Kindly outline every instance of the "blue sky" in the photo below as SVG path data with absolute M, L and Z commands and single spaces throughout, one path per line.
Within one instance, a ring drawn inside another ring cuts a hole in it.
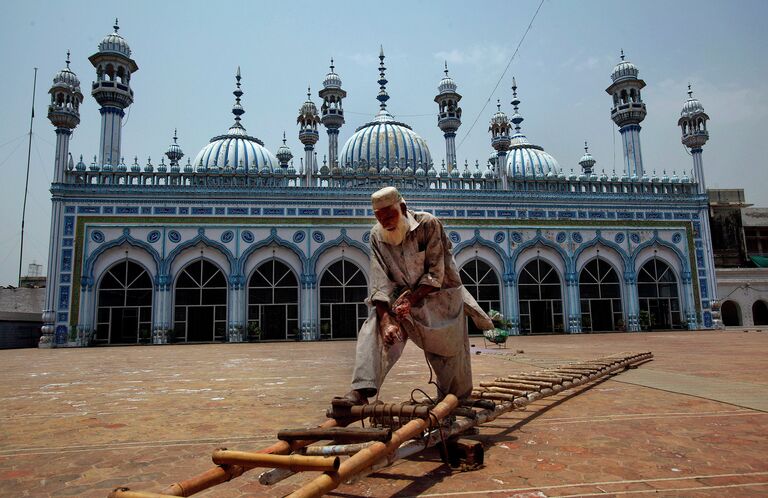
M 644 96 L 648 112 L 641 135 L 645 168 L 658 173 L 692 169 L 692 161 L 681 145 L 677 121 L 689 81 L 710 117 L 710 141 L 704 148 L 705 177 L 710 188 L 745 188 L 749 202 L 768 207 L 768 169 L 761 152 L 768 107 L 768 66 L 765 62 L 767 1 L 584 1 L 546 0 L 521 49 L 495 93 L 491 93 L 540 1 L 389 1 L 384 10 L 368 2 L 208 2 L 87 2 L 74 0 L 67 2 L 15 1 L 5 3 L 0 24 L 0 94 L 4 96 L 0 135 L 0 206 L 5 218 L 0 239 L 0 285 L 16 283 L 33 67 L 39 67 L 23 269 L 33 260 L 46 264 L 50 215 L 50 195 L 55 135 L 45 116 L 51 79 L 64 64 L 66 49 L 73 51 L 71 67 L 80 77 L 86 97 L 70 151 L 90 163 L 98 147 L 99 107 L 86 91 L 96 72 L 87 60 L 117 18 L 140 69 L 131 79 L 136 98 L 123 125 L 123 152 L 128 164 L 137 156 L 143 165 L 149 155 L 156 165 L 178 127 L 181 148 L 192 158 L 214 136 L 225 132 L 232 121 L 234 74 L 238 64 L 242 70 L 246 129 L 275 152 L 285 129 L 295 157 L 302 155 L 295 120 L 310 84 L 314 101 L 332 56 L 347 91 L 346 124 L 340 132 L 340 145 L 377 111 L 378 48 L 381 43 L 387 56 L 388 109 L 426 139 L 437 163 L 444 157 L 444 140 L 436 125 L 434 97 L 445 59 L 460 91 L 464 122 L 457 135 L 459 161 L 485 162 L 491 151 L 487 127 L 498 97 L 509 114 L 512 76 L 517 78 L 523 131 L 533 143 L 543 146 L 566 170 L 577 169 L 587 139 L 598 171 L 622 167 L 620 141 L 609 115 L 611 100 L 604 90 L 622 47 L 647 84 Z M 328 147 L 324 132 L 317 146 L 320 158 Z

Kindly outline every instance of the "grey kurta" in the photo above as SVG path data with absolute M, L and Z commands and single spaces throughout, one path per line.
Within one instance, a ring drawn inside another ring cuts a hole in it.
M 414 290 L 422 284 L 439 289 L 427 295 L 419 305 L 412 307 L 410 317 L 401 324 L 407 336 L 424 351 L 434 371 L 440 392 L 454 394 L 461 398 L 470 395 L 472 387 L 471 365 L 464 307 L 471 308 L 470 317 L 487 317 L 463 286 L 451 252 L 451 243 L 446 236 L 440 221 L 429 213 L 408 211 L 409 230 L 401 245 L 393 246 L 384 242 L 380 235 L 381 227 L 378 223 L 371 232 L 371 288 L 370 302 L 381 301 L 391 305 L 405 289 Z M 399 342 L 385 350 L 378 331 L 378 319 L 374 309 L 359 331 L 352 389 L 379 389 L 387 373 L 401 355 L 405 342 Z

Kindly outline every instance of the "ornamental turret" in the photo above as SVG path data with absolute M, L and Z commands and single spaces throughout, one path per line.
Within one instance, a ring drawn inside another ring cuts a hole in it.
M 462 97 L 457 91 L 457 86 L 454 80 L 448 76 L 447 62 L 445 62 L 444 76 L 440 82 L 438 89 L 439 93 L 434 100 L 439 106 L 438 121 L 438 126 L 444 134 L 446 145 L 446 151 L 447 171 L 451 172 L 457 167 L 456 162 L 456 152 L 455 139 L 456 133 L 461 124 L 461 117 L 462 111 L 458 104 Z
M 311 91 L 308 87 L 307 99 L 301 106 L 297 120 L 297 124 L 299 124 L 299 139 L 304 146 L 305 155 L 304 160 L 304 186 L 311 186 L 313 182 L 312 178 L 315 176 L 314 165 L 314 147 L 319 138 L 318 127 L 320 123 L 317 107 L 311 99 Z
M 118 33 L 119 26 L 116 18 L 114 28 L 114 32 L 106 36 L 100 43 L 98 52 L 88 58 L 96 69 L 97 80 L 92 84 L 92 95 L 101 107 L 100 112 L 102 117 L 100 147 L 100 165 L 108 164 L 117 166 L 121 157 L 121 141 L 122 119 L 125 115 L 124 110 L 133 103 L 133 92 L 130 86 L 131 75 L 138 70 L 137 64 L 131 57 L 131 50 L 124 38 Z
M 597 162 L 589 152 L 586 140 L 584 148 L 585 152 L 578 163 L 582 168 L 584 175 L 588 177 L 592 175 L 594 166 Z
M 646 107 L 641 98 L 641 91 L 646 85 L 644 81 L 638 78 L 639 69 L 633 64 L 626 60 L 622 49 L 621 54 L 621 60 L 615 67 L 611 75 L 612 83 L 605 91 L 613 98 L 613 106 L 611 112 L 611 118 L 618 127 L 622 138 L 625 164 L 628 174 L 632 177 L 642 177 L 644 173 L 640 143 L 640 124 L 646 116 Z
M 180 160 L 185 156 L 181 148 L 177 142 L 178 138 L 176 129 L 174 129 L 173 143 L 169 146 L 165 154 L 169 159 L 171 168 L 175 167 L 178 168 Z
M 331 167 L 338 162 L 338 138 L 339 130 L 344 123 L 344 113 L 342 105 L 342 100 L 347 96 L 346 92 L 341 88 L 342 82 L 340 77 L 335 71 L 335 66 L 331 58 L 330 71 L 326 76 L 323 82 L 323 88 L 319 92 L 319 97 L 323 99 L 321 107 L 321 121 L 327 130 L 329 142 L 328 157 Z
M 289 163 L 293 157 L 293 155 L 290 149 L 286 143 L 286 135 L 284 131 L 283 136 L 283 142 L 281 146 L 277 149 L 276 156 L 283 170 L 287 169 Z
M 55 160 L 54 183 L 63 182 L 66 165 L 69 157 L 69 143 L 72 131 L 80 123 L 79 105 L 83 102 L 83 98 L 78 77 L 70 68 L 70 52 L 67 51 L 66 67 L 56 74 L 49 92 L 51 99 L 48 109 L 48 118 L 55 128 L 57 138 Z

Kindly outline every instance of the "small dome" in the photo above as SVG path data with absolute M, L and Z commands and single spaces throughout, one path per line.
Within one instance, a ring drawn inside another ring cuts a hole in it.
M 79 160 L 80 161 L 76 164 L 75 169 L 78 171 L 84 171 L 86 170 L 86 166 L 83 160 L 83 157 L 81 153 Z
M 131 57 L 131 50 L 125 39 L 120 35 L 118 34 L 119 28 L 118 21 L 116 18 L 114 28 L 114 32 L 106 36 L 98 45 L 99 52 L 104 53 L 116 53 L 129 58 Z
M 511 176 L 526 176 L 530 173 L 544 175 L 551 170 L 556 172 L 559 168 L 559 164 L 555 158 L 548 153 L 544 151 L 542 147 L 530 144 L 525 136 L 521 135 L 514 135 L 512 145 L 508 154 L 507 165 L 507 174 Z
M 293 155 L 290 149 L 286 143 L 286 136 L 284 131 L 283 141 L 282 145 L 278 148 L 275 155 L 281 164 L 285 164 L 289 162 L 293 157 Z
M 172 165 L 177 164 L 183 158 L 184 154 L 181 148 L 177 142 L 178 138 L 177 134 L 177 130 L 174 130 L 173 143 L 169 145 L 169 146 L 165 154 L 170 160 Z
M 67 54 L 66 67 L 61 70 L 54 76 L 53 81 L 54 86 L 67 86 L 76 91 L 80 91 L 80 82 L 78 78 L 74 72 L 70 70 L 69 51 Z
M 690 85 L 689 86 L 688 93 L 689 97 L 683 105 L 681 112 L 681 117 L 685 118 L 689 118 L 695 115 L 705 113 L 703 106 L 700 101 L 692 96 L 692 91 Z
M 335 67 L 333 63 L 333 59 L 331 59 L 330 71 L 325 77 L 323 84 L 324 88 L 329 89 L 329 88 L 340 89 L 342 84 L 341 78 L 335 71 Z
M 611 75 L 612 82 L 616 82 L 626 79 L 637 79 L 639 72 L 638 68 L 632 63 L 626 60 L 622 49 L 621 54 L 621 60 L 614 68 Z
M 447 62 L 445 64 L 444 75 L 439 84 L 438 89 L 440 94 L 451 93 L 456 93 L 457 89 L 457 86 L 454 80 L 448 75 Z
M 302 105 L 300 109 L 300 115 L 313 116 L 318 116 L 318 111 L 316 106 L 309 96 L 311 95 L 308 91 L 308 97 L 306 101 Z
M 420 160 L 423 164 L 430 164 L 431 156 L 426 142 L 407 125 L 396 121 L 386 110 L 381 110 L 374 120 L 358 128 L 343 146 L 339 155 L 339 160 L 343 162 L 357 163 L 364 161 L 376 171 L 386 163 L 396 161 L 404 170 L 417 168 Z

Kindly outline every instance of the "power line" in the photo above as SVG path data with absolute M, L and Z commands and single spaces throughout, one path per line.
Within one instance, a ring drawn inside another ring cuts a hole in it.
M 524 33 L 519 42 L 514 52 L 510 58 L 503 72 L 483 106 L 467 132 L 457 146 L 457 151 L 469 136 L 481 116 L 495 93 L 508 70 L 512 62 L 516 56 L 529 31 L 545 0 L 541 0 L 541 1 Z

